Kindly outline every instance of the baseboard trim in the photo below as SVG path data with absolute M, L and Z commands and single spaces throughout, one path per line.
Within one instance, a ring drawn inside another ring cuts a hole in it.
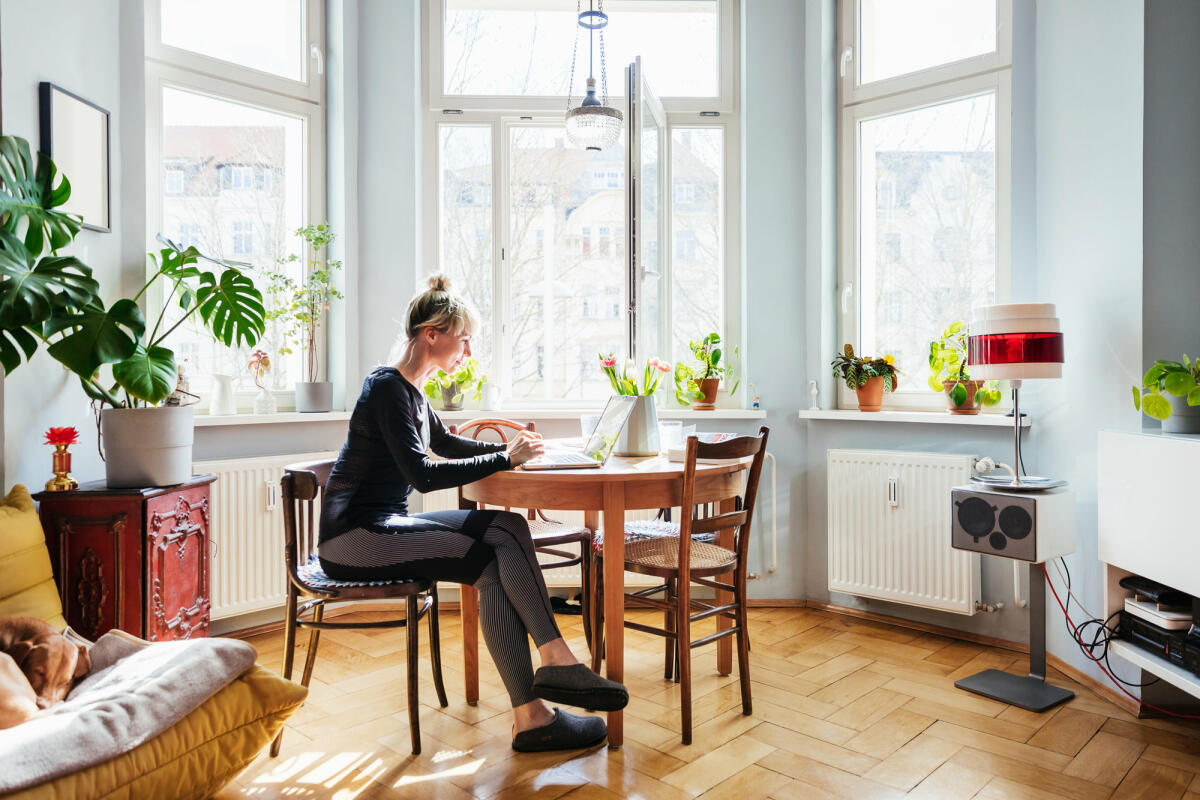
M 912 621 L 888 616 L 884 614 L 846 607 L 824 602 L 809 600 L 806 606 L 835 613 L 943 636 L 950 638 L 1027 654 L 1029 650 L 1028 644 L 966 632 L 931 624 Z M 1073 681 L 1091 690 L 1102 698 L 1138 718 L 1165 716 L 1148 712 L 1140 703 L 1052 654 L 1047 653 L 1047 664 Z

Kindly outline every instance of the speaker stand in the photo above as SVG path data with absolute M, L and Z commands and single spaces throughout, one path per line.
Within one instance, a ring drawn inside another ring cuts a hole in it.
M 1024 677 L 994 669 L 989 669 L 954 682 L 956 687 L 1034 712 L 1043 712 L 1076 696 L 1073 692 L 1046 683 L 1046 650 L 1045 646 L 1046 620 L 1045 574 L 1041 564 L 1032 562 L 1029 566 L 1030 654 L 1029 675 Z

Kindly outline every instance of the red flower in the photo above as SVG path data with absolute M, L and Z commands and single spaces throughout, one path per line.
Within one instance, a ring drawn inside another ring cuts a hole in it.
M 610 355 L 601 359 L 602 366 L 607 368 L 611 368 L 615 367 L 616 363 L 616 358 Z
M 45 434 L 45 439 L 44 444 L 51 445 L 70 445 L 78 443 L 78 431 L 73 427 L 51 427 Z

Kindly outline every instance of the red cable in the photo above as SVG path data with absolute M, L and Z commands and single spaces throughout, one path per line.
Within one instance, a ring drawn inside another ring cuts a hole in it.
M 1146 702 L 1133 695 L 1115 679 L 1099 658 L 1092 655 L 1090 651 L 1083 650 L 1084 654 L 1098 666 L 1120 691 L 1143 706 L 1173 717 L 1185 719 L 1200 720 L 1200 716 L 1181 714 L 1167 710 Z M 1044 561 L 1042 567 L 1048 585 L 1067 621 L 1077 642 L 1080 640 L 1077 628 L 1071 619 L 1062 602 L 1048 574 Z

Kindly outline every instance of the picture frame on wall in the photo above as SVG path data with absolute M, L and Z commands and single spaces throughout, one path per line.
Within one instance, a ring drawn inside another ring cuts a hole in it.
M 68 177 L 71 191 L 69 199 L 59 210 L 82 217 L 82 227 L 92 231 L 111 232 L 110 169 L 110 113 L 105 109 L 50 82 L 40 82 L 39 88 L 40 132 L 40 150 L 52 159 L 60 174 Z

